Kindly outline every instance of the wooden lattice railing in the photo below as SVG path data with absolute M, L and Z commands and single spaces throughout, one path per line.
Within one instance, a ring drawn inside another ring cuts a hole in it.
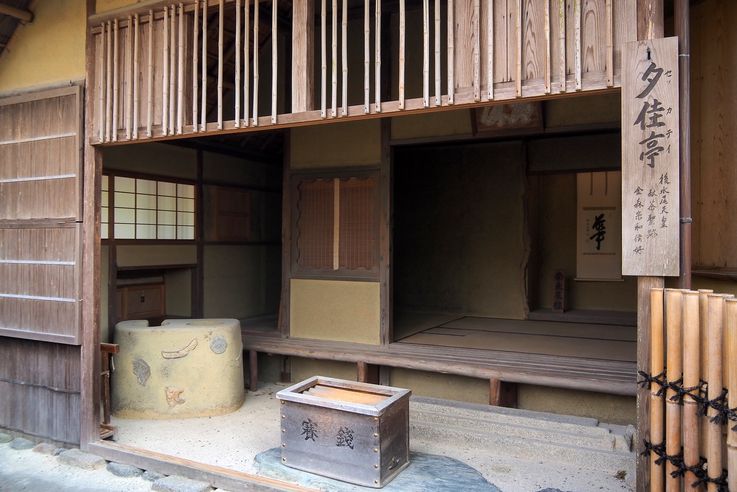
M 697 490 L 720 491 L 737 490 L 737 300 L 730 295 L 715 294 L 709 290 L 691 291 L 672 289 L 652 289 L 651 294 L 651 351 L 649 374 L 641 371 L 641 384 L 650 385 L 650 403 L 649 434 L 642 435 L 644 450 L 650 454 L 650 491 Z
M 374 117 L 386 114 L 599 90 L 620 86 L 621 44 L 636 39 L 636 0 L 319 0 L 188 0 L 180 2 L 162 2 L 153 8 L 138 7 L 90 17 L 90 28 L 93 35 L 94 70 L 91 76 L 93 127 L 92 143 L 102 143 L 251 129 L 268 126 L 290 126 L 334 118 Z

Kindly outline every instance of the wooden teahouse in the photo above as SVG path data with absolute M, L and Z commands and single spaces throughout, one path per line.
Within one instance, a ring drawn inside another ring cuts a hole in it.
M 221 485 L 259 483 L 260 477 L 217 470 L 104 440 L 109 408 L 103 404 L 115 323 L 130 319 L 239 318 L 251 390 L 262 380 L 296 381 L 317 374 L 411 388 L 415 394 L 593 417 L 638 427 L 637 447 L 650 437 L 651 411 L 663 402 L 638 385 L 638 370 L 655 377 L 658 343 L 650 331 L 662 308 L 664 287 L 737 294 L 737 226 L 732 216 L 737 193 L 737 74 L 736 43 L 737 3 L 722 0 L 65 0 L 0 2 L 0 428 L 79 447 L 119 461 L 160 466 L 170 472 L 218 478 Z M 638 490 L 650 489 L 649 458 L 638 460 Z

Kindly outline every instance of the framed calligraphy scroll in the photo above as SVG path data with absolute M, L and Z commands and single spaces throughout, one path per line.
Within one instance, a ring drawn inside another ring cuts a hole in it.
M 621 174 L 618 170 L 606 172 L 577 173 L 577 259 L 576 280 L 605 281 L 622 281 L 621 272 L 621 216 Z
M 625 275 L 648 276 L 679 276 L 679 141 L 678 58 L 677 37 L 627 43 L 624 47 L 622 85 L 622 272 Z

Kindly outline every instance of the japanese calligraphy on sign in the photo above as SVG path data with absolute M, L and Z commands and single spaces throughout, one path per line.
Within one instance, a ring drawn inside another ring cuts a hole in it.
M 577 263 L 576 280 L 621 280 L 621 173 L 616 170 L 606 172 L 590 172 L 577 174 Z
M 677 38 L 664 38 L 625 44 L 623 55 L 622 97 L 622 273 L 626 275 L 649 276 L 677 276 L 679 272 L 679 131 Z

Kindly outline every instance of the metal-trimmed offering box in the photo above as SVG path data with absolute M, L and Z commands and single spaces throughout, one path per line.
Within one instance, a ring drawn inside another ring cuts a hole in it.
M 409 464 L 409 402 L 411 390 L 316 376 L 278 392 L 276 396 L 281 402 L 281 460 L 284 465 L 339 480 L 369 487 L 380 488 L 389 482 Z

